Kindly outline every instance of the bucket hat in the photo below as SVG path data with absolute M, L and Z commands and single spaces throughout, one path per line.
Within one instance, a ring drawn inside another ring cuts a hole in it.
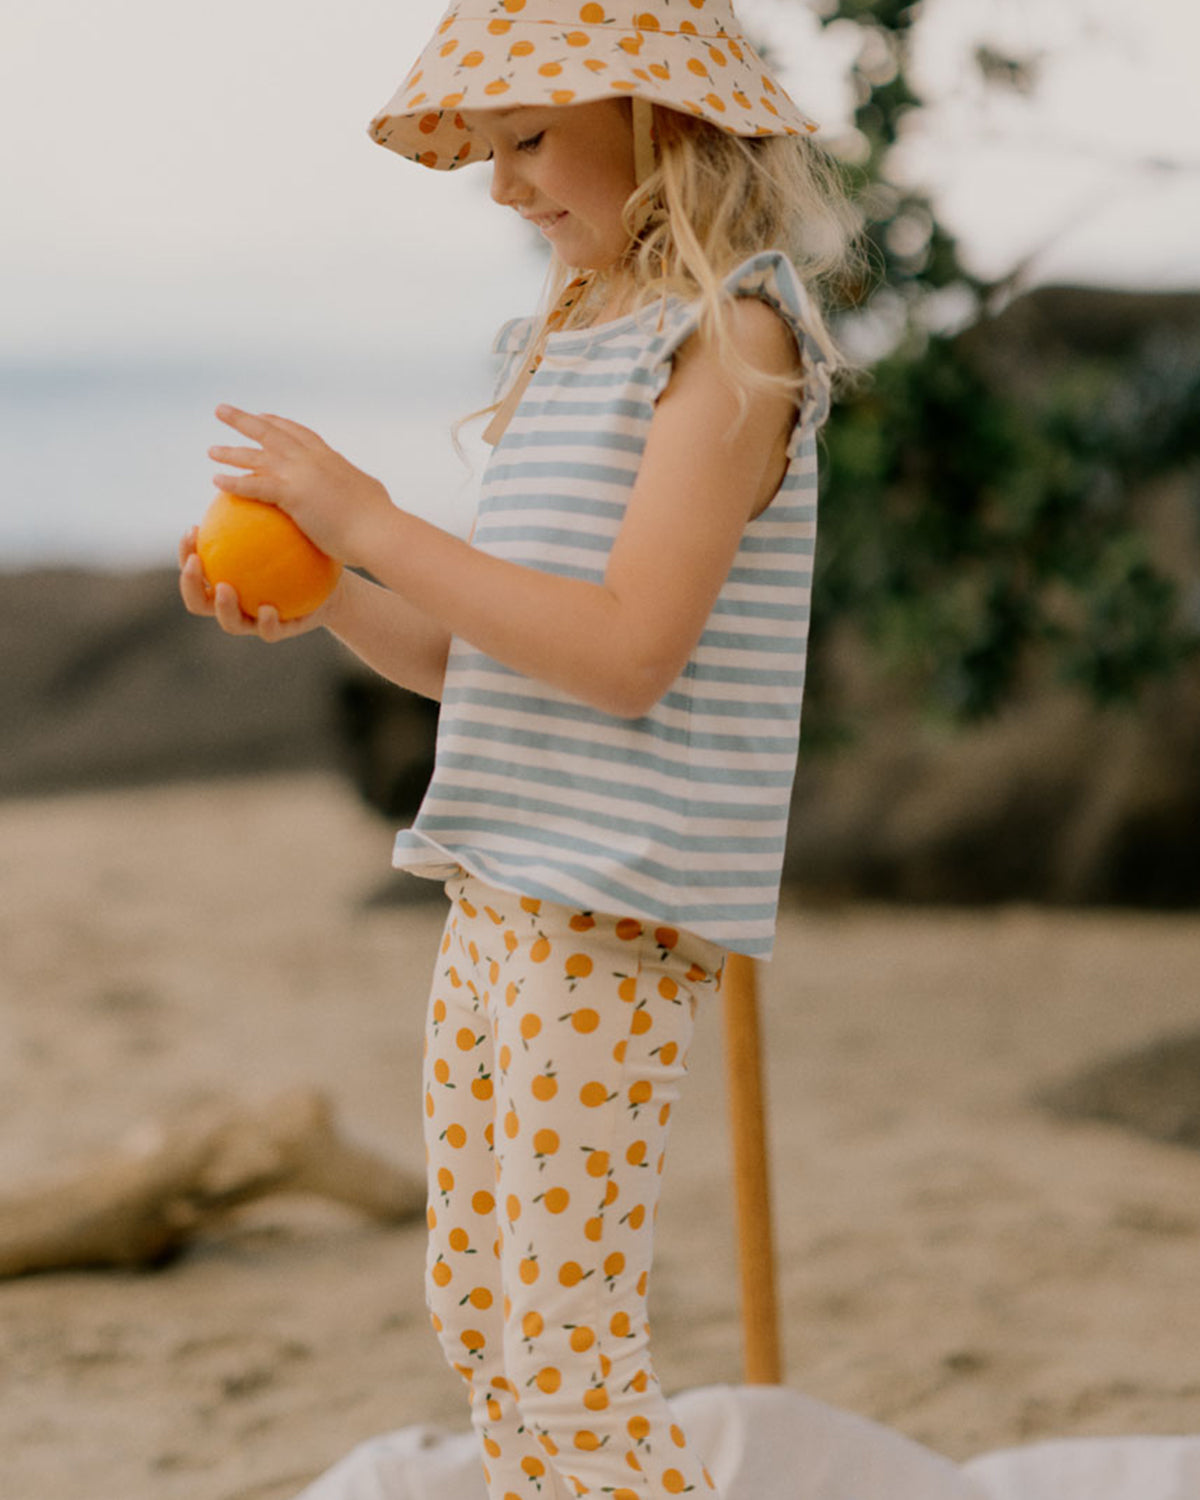
M 728 0 L 461 0 L 450 6 L 405 81 L 368 128 L 376 142 L 427 167 L 445 171 L 488 159 L 489 152 L 465 127 L 460 111 L 574 104 L 625 95 L 702 118 L 739 136 L 803 135 L 817 126 L 798 109 L 746 38 Z

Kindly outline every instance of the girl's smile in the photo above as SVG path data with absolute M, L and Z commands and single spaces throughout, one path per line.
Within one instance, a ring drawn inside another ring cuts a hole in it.
M 624 206 L 636 188 L 632 127 L 628 101 L 613 99 L 562 107 L 463 112 L 467 127 L 482 137 L 493 155 L 493 200 L 516 211 L 551 241 L 561 261 L 574 268 L 602 270 L 614 264 L 627 250 L 630 237 L 624 221 Z
M 547 215 L 537 215 L 522 213 L 521 217 L 545 234 L 557 227 L 568 216 L 564 210 L 556 213 Z

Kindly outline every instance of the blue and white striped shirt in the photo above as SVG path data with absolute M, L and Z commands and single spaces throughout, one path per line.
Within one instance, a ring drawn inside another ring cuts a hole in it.
M 828 361 L 810 331 L 806 293 L 791 263 L 779 252 L 763 252 L 742 265 L 725 283 L 732 293 L 765 299 L 793 329 L 805 364 L 805 401 L 790 443 L 788 473 L 768 509 L 747 525 L 734 563 L 692 657 L 661 700 L 639 720 L 614 717 L 505 667 L 456 637 L 447 664 L 433 777 L 414 824 L 397 836 L 393 864 L 438 879 L 461 868 L 500 888 L 578 907 L 643 918 L 688 930 L 731 950 L 767 959 L 772 950 L 789 807 L 798 751 L 817 511 L 816 434 L 828 411 Z M 473 546 L 526 567 L 600 583 L 636 477 L 655 406 L 670 377 L 672 356 L 698 326 L 698 307 L 674 301 L 605 324 L 549 335 L 544 358 L 484 472 Z M 510 373 L 532 331 L 529 319 L 505 326 L 497 343 Z

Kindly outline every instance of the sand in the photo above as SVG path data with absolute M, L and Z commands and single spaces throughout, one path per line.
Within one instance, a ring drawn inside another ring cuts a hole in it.
M 885 1423 L 956 1459 L 1049 1435 L 1194 1432 L 1200 1412 L 1194 1289 L 1200 1256 L 1200 1155 L 1103 1124 L 1062 1121 L 1037 1102 L 1040 1090 L 1108 1057 L 1195 1028 L 1200 976 L 1200 917 L 1002 908 L 954 911 L 853 905 L 813 908 L 788 900 L 776 960 L 763 974 L 780 1287 L 789 1385 Z M 216 1094 L 258 1101 L 295 1082 L 327 1088 L 350 1133 L 414 1168 L 420 1165 L 418 1059 L 426 977 L 442 919 L 436 903 L 371 904 L 386 876 L 390 832 L 336 776 L 319 773 L 0 802 L 0 1188 L 82 1161 L 144 1123 Z M 277 1198 L 208 1235 L 172 1267 L 150 1274 L 85 1273 L 27 1278 L 0 1286 L 0 1494 L 28 1500 L 286 1500 L 364 1437 L 416 1422 L 465 1425 L 460 1381 L 444 1369 L 421 1302 L 422 1228 L 381 1229 L 333 1207 Z M 740 1379 L 740 1345 L 718 1017 L 702 1022 L 668 1167 L 652 1305 L 659 1369 L 668 1390 Z

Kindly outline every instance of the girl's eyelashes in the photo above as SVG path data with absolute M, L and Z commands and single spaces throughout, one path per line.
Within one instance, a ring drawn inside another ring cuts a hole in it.
M 541 142 L 545 133 L 544 130 L 518 142 L 516 147 L 517 151 L 531 152 L 535 150 Z

